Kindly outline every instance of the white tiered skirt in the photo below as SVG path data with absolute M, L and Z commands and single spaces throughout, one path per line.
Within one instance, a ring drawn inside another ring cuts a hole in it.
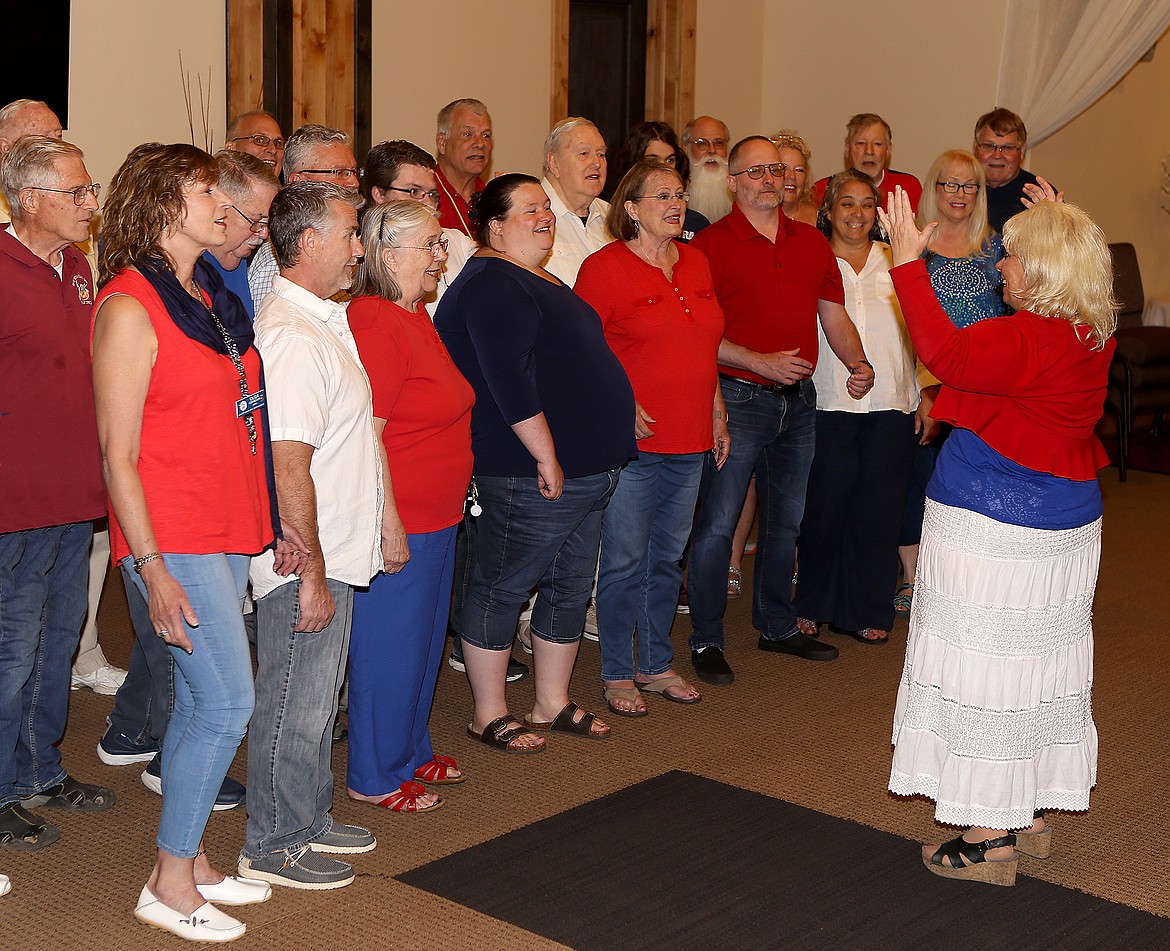
M 945 824 L 1009 830 L 1031 826 L 1034 809 L 1086 810 L 1096 777 L 1097 735 L 1091 712 L 1093 668 L 1092 605 L 1100 554 L 1101 520 L 1069 530 L 1045 530 L 1014 526 L 927 499 L 905 664 L 897 698 L 893 729 L 894 752 L 889 789 L 899 795 L 922 794 L 936 801 L 935 819 Z

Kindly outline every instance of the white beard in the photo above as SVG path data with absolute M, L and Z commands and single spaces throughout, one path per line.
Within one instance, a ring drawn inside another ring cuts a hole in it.
M 690 197 L 688 207 L 703 215 L 712 223 L 719 220 L 730 212 L 733 202 L 732 195 L 727 186 L 727 161 L 717 155 L 718 167 L 709 166 L 706 161 L 692 164 L 688 190 Z

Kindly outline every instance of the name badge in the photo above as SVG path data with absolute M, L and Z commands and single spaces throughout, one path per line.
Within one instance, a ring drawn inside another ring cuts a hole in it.
M 265 394 L 265 390 L 260 390 L 236 401 L 236 414 L 238 418 L 258 410 L 266 405 Z

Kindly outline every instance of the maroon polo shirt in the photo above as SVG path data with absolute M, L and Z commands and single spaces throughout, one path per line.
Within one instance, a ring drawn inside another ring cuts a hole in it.
M 759 233 L 736 205 L 728 216 L 697 233 L 690 245 L 707 256 L 714 281 L 714 289 L 726 319 L 724 339 L 763 354 L 799 348 L 799 356 L 815 364 L 818 350 L 817 305 L 822 300 L 844 305 L 845 298 L 839 267 L 827 241 L 814 227 L 792 220 L 779 211 L 780 222 L 775 243 Z M 775 382 L 740 368 L 720 366 L 721 372 L 762 384 Z
M 71 246 L 64 249 L 62 275 L 0 227 L 0 482 L 0 534 L 101 518 L 106 512 L 106 494 L 101 474 L 89 349 L 90 326 L 95 295 L 90 268 L 84 256 Z

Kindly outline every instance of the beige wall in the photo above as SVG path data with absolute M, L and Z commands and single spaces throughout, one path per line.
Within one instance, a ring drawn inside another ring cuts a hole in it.
M 695 115 L 709 114 L 728 123 L 733 141 L 760 131 L 765 77 L 765 25 L 769 0 L 697 0 Z
M 1146 296 L 1170 297 L 1170 214 L 1162 210 L 1162 162 L 1170 151 L 1170 125 L 1167 121 L 1166 94 L 1170 81 L 1170 30 L 1160 40 L 1152 63 L 1137 63 L 1121 82 L 1088 110 L 1031 151 L 1026 167 L 1056 182 L 1065 191 L 1067 199 L 1082 206 L 1096 219 L 1112 242 L 1131 241 L 1137 250 Z

